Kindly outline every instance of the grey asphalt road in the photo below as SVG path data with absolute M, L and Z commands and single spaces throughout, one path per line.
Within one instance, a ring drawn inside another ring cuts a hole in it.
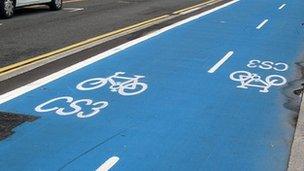
M 64 10 L 52 12 L 45 6 L 40 6 L 28 7 L 18 10 L 14 18 L 6 20 L 0 20 L 0 45 L 0 67 L 15 63 L 26 59 L 35 56 L 55 50 L 89 38 L 143 21 L 187 7 L 203 2 L 201 0 L 86 0 L 78 2 L 64 3 Z M 83 8 L 85 10 L 72 12 L 70 8 Z

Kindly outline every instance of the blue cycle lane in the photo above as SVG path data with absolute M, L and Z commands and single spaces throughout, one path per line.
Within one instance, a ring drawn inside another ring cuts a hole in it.
M 15 133 L 0 143 L 0 170 L 95 170 L 111 157 L 116 155 L 119 160 L 112 166 L 112 170 L 285 170 L 287 166 L 294 129 L 290 122 L 293 112 L 283 107 L 286 100 L 282 92 L 288 81 L 295 80 L 295 62 L 299 61 L 304 49 L 304 30 L 301 24 L 304 22 L 303 1 L 249 1 L 243 0 L 220 9 L 210 14 L 179 26 L 96 62 L 6 102 L 0 105 L 0 111 L 39 116 L 37 120 L 31 123 L 25 123 L 15 129 Z M 284 3 L 284 8 L 278 9 Z

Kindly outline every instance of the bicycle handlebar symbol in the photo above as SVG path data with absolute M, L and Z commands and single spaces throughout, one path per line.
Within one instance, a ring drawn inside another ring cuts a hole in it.
M 230 79 L 234 81 L 240 82 L 242 84 L 237 86 L 238 88 L 247 89 L 249 88 L 247 87 L 257 87 L 262 89 L 258 90 L 263 93 L 268 93 L 271 86 L 281 86 L 285 84 L 286 84 L 287 80 L 282 76 L 278 75 L 270 75 L 265 78 L 265 82 L 258 74 L 248 72 L 246 71 L 237 71 L 230 74 Z
M 122 95 L 125 96 L 130 96 L 139 94 L 145 91 L 148 87 L 148 85 L 144 83 L 139 82 L 139 79 L 144 78 L 146 76 L 134 75 L 134 77 L 129 77 L 121 76 L 125 74 L 125 72 L 116 72 L 115 74 L 109 77 L 105 78 L 94 78 L 86 80 L 78 84 L 76 87 L 78 90 L 85 91 L 94 90 L 102 87 L 108 83 L 108 82 L 112 85 L 108 88 L 113 92 L 117 92 Z M 123 80 L 121 81 L 114 81 L 116 80 Z

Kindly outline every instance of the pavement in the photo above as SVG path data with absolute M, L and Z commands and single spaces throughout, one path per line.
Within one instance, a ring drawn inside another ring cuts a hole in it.
M 287 170 L 299 107 L 293 104 L 294 91 L 290 91 L 297 79 L 302 78 L 296 63 L 303 61 L 304 39 L 304 26 L 303 1 L 297 0 L 288 2 L 271 0 L 267 1 L 259 0 L 254 1 L 234 0 L 218 6 L 128 42 L 106 51 L 99 51 L 96 55 L 5 93 L 0 96 L 0 112 L 29 115 L 36 119 L 32 121 L 23 123 L 14 129 L 14 134 L 1 141 L 0 150 L 0 170 L 156 170 Z

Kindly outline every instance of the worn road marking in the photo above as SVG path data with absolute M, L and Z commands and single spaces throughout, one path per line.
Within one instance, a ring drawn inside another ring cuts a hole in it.
M 285 4 L 283 4 L 277 9 L 281 10 L 287 5 Z
M 227 61 L 234 53 L 233 51 L 229 51 L 221 60 L 216 63 L 213 67 L 208 70 L 208 73 L 213 73 Z
M 266 19 L 255 28 L 258 29 L 258 30 L 262 28 L 262 27 L 270 20 Z
M 119 157 L 115 156 L 114 156 L 110 158 L 100 166 L 100 167 L 95 170 L 97 171 L 107 171 L 111 169 L 119 160 Z
M 63 4 L 68 3 L 81 2 L 86 0 L 69 0 L 67 1 L 63 1 Z
M 82 61 L 78 63 L 61 70 L 54 73 L 43 78 L 37 80 L 25 85 L 13 90 L 0 95 L 0 104 L 2 104 L 15 98 L 28 92 L 44 85 L 60 78 L 64 76 L 96 62 L 106 58 L 135 45 L 147 40 L 151 38 L 159 35 L 170 30 L 182 25 L 210 14 L 224 8 L 234 4 L 240 1 L 241 0 L 234 0 L 227 3 L 206 11 L 194 16 L 188 18 L 166 27 L 134 40 L 128 42 L 119 46 L 92 57 Z
M 83 11 L 85 9 L 83 8 L 64 8 L 64 10 L 68 10 L 66 11 L 70 12 Z
M 205 7 L 203 6 L 211 4 L 218 2 L 221 2 L 216 0 L 215 0 L 212 0 L 202 3 L 189 7 L 183 9 L 173 12 L 173 14 L 178 14 L 191 10 L 195 8 L 201 7 Z
M 183 15 L 188 14 L 192 12 L 196 11 L 202 8 L 203 7 L 198 7 L 184 12 L 179 13 Z

